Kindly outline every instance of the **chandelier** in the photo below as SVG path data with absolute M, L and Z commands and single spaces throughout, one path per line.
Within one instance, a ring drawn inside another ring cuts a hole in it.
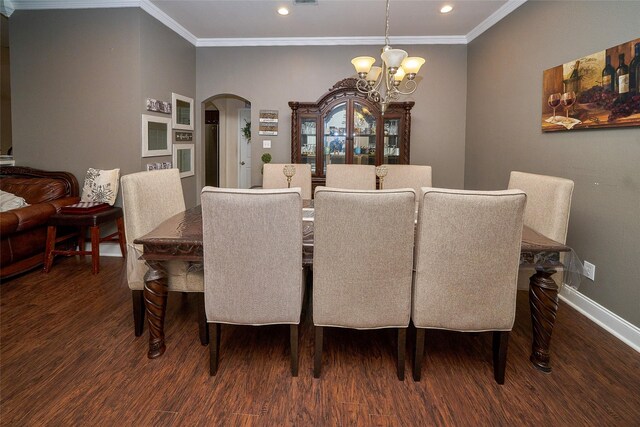
M 393 49 L 389 44 L 389 4 L 390 0 L 386 0 L 386 11 L 385 44 L 381 53 L 382 67 L 374 66 L 375 58 L 366 56 L 355 57 L 351 62 L 354 66 L 358 75 L 356 87 L 362 93 L 366 94 L 368 99 L 380 104 L 382 115 L 386 110 L 389 103 L 397 99 L 401 95 L 410 95 L 417 89 L 415 78 L 421 66 L 425 63 L 425 59 L 420 57 L 409 57 L 406 51 L 399 49 Z M 400 85 L 405 80 L 405 91 L 400 91 Z

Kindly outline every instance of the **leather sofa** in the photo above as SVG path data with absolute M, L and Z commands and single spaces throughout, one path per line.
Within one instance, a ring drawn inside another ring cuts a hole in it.
M 80 200 L 78 181 L 71 173 L 46 171 L 26 167 L 4 166 L 0 168 L 0 189 L 25 199 L 29 206 L 15 209 L 0 213 L 0 280 L 29 270 L 43 264 L 47 230 L 47 219 L 53 214 L 59 211 L 61 207 L 76 203 Z

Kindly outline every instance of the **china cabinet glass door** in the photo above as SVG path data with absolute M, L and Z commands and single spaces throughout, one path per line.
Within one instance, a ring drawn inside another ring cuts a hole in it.
M 353 144 L 353 163 L 364 165 L 376 165 L 376 138 L 377 118 L 369 110 L 366 106 L 358 102 L 354 102 L 353 115 L 353 133 L 354 137 Z
M 317 130 L 316 119 L 315 118 L 301 118 L 301 148 L 300 152 L 301 156 L 301 163 L 311 165 L 312 174 L 315 174 L 316 170 L 316 156 Z
M 323 176 L 326 173 L 326 164 L 346 164 L 346 159 L 347 137 L 346 133 L 347 103 L 340 103 L 335 106 L 328 112 L 324 118 L 323 144 L 324 148 Z
M 311 164 L 312 170 L 312 186 L 324 185 L 326 181 L 326 165 L 333 164 L 379 165 L 384 164 L 410 164 L 410 144 L 411 110 L 414 105 L 411 101 L 390 103 L 383 117 L 378 104 L 367 99 L 357 88 L 357 78 L 347 78 L 338 82 L 315 102 L 306 102 L 290 101 L 291 115 L 291 163 Z
M 400 150 L 399 137 L 400 119 L 388 119 L 384 118 L 384 141 L 383 164 L 399 164 Z

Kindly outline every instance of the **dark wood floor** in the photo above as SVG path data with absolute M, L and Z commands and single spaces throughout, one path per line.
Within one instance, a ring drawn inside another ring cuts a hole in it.
M 552 344 L 553 372 L 549 376 L 534 369 L 528 361 L 531 333 L 526 292 L 520 292 L 516 324 L 510 340 L 505 386 L 495 384 L 492 372 L 490 334 L 467 334 L 428 331 L 422 382 L 412 381 L 409 356 L 405 382 L 395 379 L 394 334 L 387 331 L 326 330 L 322 379 L 312 379 L 312 330 L 308 323 L 302 328 L 300 370 L 298 379 L 289 375 L 287 326 L 260 327 L 223 326 L 219 374 L 214 379 L 208 375 L 208 349 L 199 343 L 195 299 L 177 294 L 170 296 L 166 326 L 167 352 L 161 359 L 149 360 L 146 356 L 148 335 L 134 337 L 129 289 L 120 281 L 123 268 L 122 259 L 102 258 L 100 275 L 91 276 L 90 257 L 57 260 L 50 275 L 34 272 L 1 284 L 0 386 L 1 424 L 9 426 L 44 425 L 203 425 L 333 426 L 356 425 L 394 426 L 429 425 L 640 425 L 640 355 L 567 306 L 561 306 Z M 408 348 L 413 346 L 411 331 Z

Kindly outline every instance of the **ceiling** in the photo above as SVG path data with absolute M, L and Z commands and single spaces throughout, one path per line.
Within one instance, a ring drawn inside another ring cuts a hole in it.
M 317 0 L 317 4 L 298 4 L 292 0 L 42 0 L 5 0 L 7 9 L 50 9 L 116 7 L 141 7 L 197 46 L 288 45 L 363 44 L 379 44 L 383 41 L 385 26 L 385 0 Z M 467 43 L 526 1 L 525 0 L 390 0 L 390 34 L 392 43 L 420 44 Z M 442 15 L 439 8 L 448 3 L 454 7 L 453 11 Z M 277 15 L 277 8 L 285 6 L 291 11 L 288 16 Z

